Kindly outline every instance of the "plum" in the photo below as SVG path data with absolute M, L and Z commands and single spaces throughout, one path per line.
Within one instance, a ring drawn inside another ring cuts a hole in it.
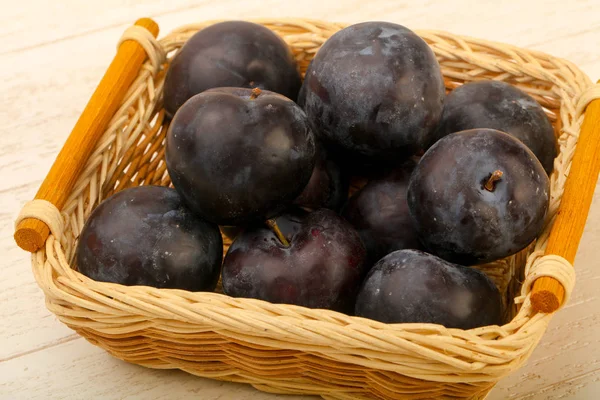
M 184 45 L 172 61 L 166 74 L 164 86 L 164 107 L 169 118 L 191 97 L 208 89 L 218 87 L 238 87 L 267 89 L 281 94 L 295 101 L 301 85 L 301 78 L 294 58 L 290 48 L 280 37 L 266 27 L 246 21 L 228 21 L 215 24 L 203 29 L 192 36 Z
M 275 219 L 279 229 L 285 237 L 289 238 L 296 233 L 297 228 L 300 226 L 298 220 L 305 217 L 308 211 L 300 207 L 292 206 L 286 210 Z M 259 223 L 255 223 L 247 226 L 221 226 L 220 228 L 222 233 L 233 241 L 241 232 L 250 229 L 259 229 L 264 228 L 264 220 Z
M 397 164 L 418 151 L 428 143 L 441 115 L 445 90 L 440 68 L 433 52 L 422 38 L 403 26 L 386 22 L 366 22 L 350 26 L 336 33 L 327 40 L 319 50 L 308 68 L 298 102 L 318 129 L 316 133 L 326 141 L 327 145 L 345 153 L 344 158 L 352 160 L 356 163 Z
M 466 265 L 485 263 L 512 255 L 526 247 L 536 238 L 543 228 L 549 203 L 549 179 L 537 158 L 521 141 L 506 133 L 490 129 L 474 129 L 451 134 L 434 144 L 423 156 L 411 176 L 408 191 L 409 210 L 422 243 L 428 251 L 451 262 Z
M 432 143 L 449 134 L 460 131 L 479 128 L 488 128 L 503 131 L 515 137 L 524 143 L 536 156 L 548 174 L 552 172 L 554 159 L 556 155 L 556 142 L 552 125 L 538 102 L 521 90 L 507 83 L 498 81 L 480 81 L 465 84 L 455 89 L 447 96 L 439 125 Z
M 347 200 L 350 182 L 349 178 L 337 161 L 331 155 L 322 144 L 317 143 L 316 150 L 315 165 L 310 179 L 303 191 L 293 203 L 311 210 L 315 210 L 321 208 L 328 208 L 338 212 Z
M 448 328 L 470 329 L 485 326 L 502 324 L 502 301 L 497 287 L 484 273 L 472 268 L 450 263 L 430 254 L 417 250 L 400 250 L 391 253 L 380 260 L 370 271 L 360 290 L 356 303 L 356 315 L 386 323 L 430 323 L 442 325 Z
M 279 234 L 266 227 L 247 229 L 237 237 L 227 252 L 223 264 L 222 284 L 225 293 L 234 297 L 254 298 L 276 303 L 293 304 L 313 308 L 330 309 L 343 312 L 351 312 L 355 301 L 357 292 L 364 274 L 365 249 L 358 234 L 351 225 L 333 211 L 328 209 L 320 209 L 306 214 L 288 215 L 284 214 L 275 219 L 277 226 L 286 218 L 286 223 Z
M 305 114 L 295 103 L 282 95 L 257 89 L 231 88 L 214 88 L 194 96 L 179 109 L 170 125 L 166 141 L 166 165 L 174 186 L 190 208 L 204 219 L 222 225 L 243 225 L 273 217 L 287 208 L 302 191 L 310 179 L 315 161 L 315 139 Z
M 356 228 L 367 250 L 369 265 L 372 265 L 382 257 L 396 250 L 407 249 L 418 249 L 422 248 L 408 210 L 407 195 L 408 184 L 411 173 L 417 164 L 413 160 L 409 160 L 391 172 L 371 180 L 350 198 L 341 215 Z
M 80 272 L 96 281 L 111 282 L 126 285 L 141 285 L 162 288 L 173 288 L 194 291 L 213 291 L 218 281 L 223 253 L 221 237 L 217 226 L 201 219 L 184 206 L 180 197 L 174 189 L 156 186 L 141 186 L 120 191 L 103 202 L 92 212 L 81 233 L 77 247 L 77 266 Z

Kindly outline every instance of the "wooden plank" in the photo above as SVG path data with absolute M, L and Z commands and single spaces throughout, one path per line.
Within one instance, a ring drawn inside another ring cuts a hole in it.
M 47 2 L 43 0 L 26 0 L 4 8 L 3 12 L 0 16 L 0 36 L 2 43 L 0 50 L 0 54 L 26 50 L 39 46 L 86 35 L 95 32 L 120 25 L 126 26 L 131 24 L 138 18 L 142 16 L 158 16 L 191 7 L 200 7 L 208 1 L 178 0 L 155 0 L 143 2 L 135 1 L 109 0 L 89 3 L 74 1 Z M 57 18 L 48 18 L 48 15 L 55 15 Z
M 598 369 L 583 375 L 545 387 L 536 392 L 517 397 L 516 400 L 546 400 L 569 399 L 577 400 L 580 399 L 597 399 L 600 392 L 600 372 Z
M 258 392 L 249 385 L 222 382 L 200 378 L 177 370 L 152 370 L 117 360 L 101 349 L 90 344 L 82 338 L 50 348 L 44 351 L 25 355 L 0 364 L 0 399 L 38 399 L 42 400 L 63 398 L 68 399 L 102 399 L 106 400 L 149 399 L 197 398 L 204 400 L 230 399 L 243 400 L 274 400 L 279 396 Z M 285 400 L 315 399 L 307 396 L 287 396 Z
M 64 340 L 74 334 L 72 330 L 59 323 L 55 316 L 47 311 L 45 307 L 43 294 L 33 278 L 31 270 L 30 255 L 16 246 L 11 238 L 14 232 L 14 220 L 17 211 L 23 202 L 28 200 L 37 188 L 38 182 L 33 182 L 28 184 L 7 189 L 0 193 L 0 203 L 2 207 L 0 214 L 0 251 L 2 255 L 1 265 L 3 273 L 0 282 L 0 314 L 4 320 L 0 327 L 0 337 L 2 341 L 0 348 L 0 361 L 40 348 L 45 347 Z
M 235 0 L 225 0 L 220 2 L 185 0 L 171 0 L 129 1 L 109 0 L 87 4 L 74 0 L 48 3 L 44 0 L 28 0 L 8 6 L 0 16 L 0 54 L 26 50 L 39 46 L 84 36 L 119 26 L 126 26 L 142 15 L 162 20 L 178 14 L 180 23 L 217 18 L 298 17 L 346 21 L 358 21 L 372 19 L 384 19 L 420 28 L 440 29 L 522 45 L 531 45 L 543 42 L 551 42 L 560 37 L 576 35 L 597 28 L 598 21 L 594 17 L 593 0 L 579 1 L 565 8 L 563 0 L 549 0 L 545 2 L 522 4 L 520 0 L 513 0 L 502 2 L 468 2 L 468 15 L 460 4 L 451 1 L 421 2 L 418 7 L 411 1 L 378 0 L 366 7 L 363 1 L 351 0 L 332 2 L 313 0 L 281 3 L 273 0 L 262 1 L 254 0 L 241 3 Z M 535 26 L 543 26 L 545 29 L 531 29 Z M 59 18 L 46 18 L 56 14 Z M 167 25 L 160 28 L 166 32 Z

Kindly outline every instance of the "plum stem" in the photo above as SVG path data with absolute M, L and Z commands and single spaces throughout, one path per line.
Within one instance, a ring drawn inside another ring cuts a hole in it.
M 495 170 L 487 181 L 484 186 L 485 189 L 491 192 L 493 192 L 494 191 L 496 186 L 496 182 L 500 180 L 504 173 L 500 170 Z
M 282 244 L 286 247 L 289 247 L 290 245 L 289 241 L 287 239 L 281 231 L 276 222 L 275 219 L 269 219 L 268 221 L 267 219 L 267 224 L 273 231 Z
M 261 89 L 257 88 L 253 88 L 252 90 L 252 94 L 250 95 L 250 99 L 253 100 L 257 98 L 261 93 L 262 92 Z

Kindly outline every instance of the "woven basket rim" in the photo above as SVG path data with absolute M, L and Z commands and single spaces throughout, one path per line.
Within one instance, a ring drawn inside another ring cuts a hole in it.
M 316 310 L 298 306 L 273 304 L 257 299 L 236 299 L 220 293 L 187 292 L 182 290 L 123 285 L 94 281 L 70 268 L 63 246 L 65 240 L 60 235 L 49 237 L 45 248 L 32 255 L 34 277 L 45 293 L 48 307 L 61 321 L 88 336 L 90 331 L 108 340 L 135 333 L 150 325 L 150 320 L 170 321 L 175 336 L 186 334 L 185 323 L 210 324 L 224 336 L 262 346 L 284 325 L 289 331 L 277 343 L 284 349 L 319 351 L 323 348 L 363 351 L 360 356 L 351 357 L 343 354 L 328 354 L 336 360 L 344 360 L 366 367 L 398 372 L 415 378 L 443 382 L 490 382 L 508 374 L 518 368 L 531 353 L 544 332 L 553 314 L 534 314 L 527 293 L 522 294 L 522 307 L 512 320 L 501 326 L 491 326 L 467 330 L 453 329 L 434 324 L 388 324 L 327 310 Z M 486 79 L 490 70 L 501 78 L 514 74 L 516 85 L 527 86 L 538 101 L 561 117 L 561 138 L 570 152 L 561 151 L 559 158 L 564 159 L 564 171 L 568 170 L 576 140 L 585 111 L 576 108 L 579 97 L 592 84 L 589 78 L 571 62 L 537 51 L 437 30 L 415 30 L 450 67 L 449 81 Z M 81 176 L 63 213 L 67 222 L 78 227 L 93 208 L 89 206 L 101 198 L 97 188 L 90 186 L 90 176 L 97 180 L 101 161 L 94 163 L 92 157 L 83 174 L 92 171 L 86 178 Z M 247 19 L 277 30 L 278 26 L 305 31 L 282 37 L 321 43 L 324 36 L 349 24 L 302 19 Z M 120 119 L 146 92 L 163 89 L 156 70 L 148 61 L 121 108 L 110 125 L 117 126 Z M 181 26 L 158 41 L 165 54 L 171 54 L 196 30 L 222 20 L 216 20 Z M 447 366 L 447 371 L 437 372 L 422 365 L 415 374 L 402 365 L 402 357 L 390 353 L 395 347 L 409 350 Z M 528 260 L 531 265 L 540 257 L 547 238 L 547 227 Z M 460 69 L 476 59 L 481 68 L 470 76 Z M 152 113 L 157 104 L 150 94 L 140 114 Z M 553 185 L 562 189 L 565 178 L 555 170 L 551 179 Z M 87 189 L 94 201 L 86 205 L 82 198 Z M 101 141 L 97 148 L 102 149 L 110 147 Z M 548 219 L 548 225 L 552 225 L 552 214 Z M 471 349 L 476 343 L 479 353 Z M 555 212 L 560 198 L 555 199 Z M 267 333 L 260 332 L 267 325 Z

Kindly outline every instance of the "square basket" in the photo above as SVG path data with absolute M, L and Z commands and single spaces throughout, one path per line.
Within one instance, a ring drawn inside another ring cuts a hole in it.
M 168 63 L 190 36 L 213 22 L 184 26 L 157 41 L 158 27 L 151 19 L 141 19 L 124 33 L 117 54 L 35 198 L 22 209 L 14 237 L 22 247 L 32 252 L 33 274 L 46 296 L 46 306 L 66 325 L 119 359 L 152 368 L 179 369 L 199 376 L 221 380 L 248 383 L 262 391 L 284 394 L 315 394 L 327 399 L 381 399 L 484 398 L 498 380 L 525 364 L 544 332 L 555 310 L 566 301 L 575 281 L 572 264 L 582 232 L 600 167 L 600 106 L 598 88 L 574 64 L 536 51 L 433 31 L 416 31 L 436 52 L 448 90 L 469 81 L 492 79 L 509 82 L 533 96 L 545 109 L 555 128 L 559 151 L 551 178 L 551 200 L 545 228 L 538 240 L 520 254 L 480 267 L 498 284 L 507 310 L 504 326 L 490 326 L 464 331 L 431 324 L 386 324 L 333 312 L 231 297 L 218 293 L 202 293 L 95 282 L 73 269 L 74 247 L 86 219 L 97 204 L 115 192 L 131 186 L 170 183 L 164 160 L 164 141 L 168 126 L 162 107 L 163 82 Z M 325 40 L 345 25 L 315 21 L 293 19 L 256 21 L 279 33 L 291 47 L 303 74 L 309 62 Z M 231 241 L 224 239 L 226 249 Z

